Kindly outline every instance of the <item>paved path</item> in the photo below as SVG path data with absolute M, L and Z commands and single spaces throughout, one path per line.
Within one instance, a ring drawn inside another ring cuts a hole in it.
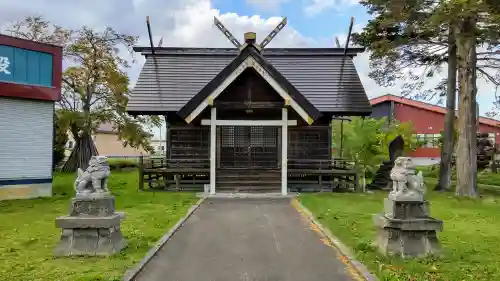
M 134 279 L 142 281 L 158 281 L 162 280 L 175 281 L 279 281 L 321 281 L 326 280 L 343 281 L 362 280 L 355 277 L 340 260 L 337 251 L 323 242 L 320 237 L 290 203 L 290 199 L 207 199 L 202 204 L 180 229 Z

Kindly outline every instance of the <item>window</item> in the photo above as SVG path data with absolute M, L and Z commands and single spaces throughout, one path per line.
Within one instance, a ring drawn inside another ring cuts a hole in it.
M 73 141 L 69 141 L 67 145 L 68 149 L 73 149 L 74 144 Z
M 496 134 L 494 133 L 489 133 L 488 136 L 489 140 L 494 144 L 496 143 Z
M 421 147 L 430 148 L 439 148 L 440 146 L 439 140 L 441 136 L 440 134 L 417 134 L 416 137 L 418 143 L 421 144 Z

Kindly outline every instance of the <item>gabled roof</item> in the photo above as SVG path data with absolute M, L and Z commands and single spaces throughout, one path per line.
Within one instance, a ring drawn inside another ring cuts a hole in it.
M 315 107 L 278 71 L 268 62 L 252 44 L 245 47 L 234 60 L 230 63 L 184 106 L 178 111 L 178 115 L 184 119 L 189 123 L 209 104 L 209 100 L 213 100 L 241 74 L 247 68 L 251 67 L 265 70 L 256 72 L 264 79 L 278 92 L 287 103 L 291 103 L 292 108 L 308 123 L 310 124 L 322 115 L 320 111 Z
M 238 54 L 240 50 L 223 48 L 189 48 L 155 47 L 155 56 L 151 52 L 151 48 L 141 47 L 135 47 L 134 51 L 139 51 L 146 56 L 146 61 L 131 95 L 127 108 L 128 112 L 133 115 L 148 114 L 162 114 L 166 112 L 177 112 L 223 70 Z M 361 115 L 366 116 L 371 113 L 371 107 L 352 60 L 352 57 L 364 50 L 360 48 L 349 48 L 344 59 L 344 48 L 267 48 L 262 51 L 261 55 L 313 105 L 322 113 L 332 113 L 338 115 Z
M 389 95 L 385 95 L 375 98 L 371 99 L 370 102 L 373 106 L 384 102 L 391 101 L 409 106 L 426 110 L 433 112 L 442 114 L 446 114 L 446 108 L 440 106 L 427 103 L 421 101 L 413 100 L 403 97 L 396 96 L 388 94 Z M 500 121 L 491 118 L 479 117 L 479 123 L 491 126 L 500 127 Z

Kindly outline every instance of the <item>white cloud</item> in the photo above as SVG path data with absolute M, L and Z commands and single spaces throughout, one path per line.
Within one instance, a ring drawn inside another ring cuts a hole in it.
M 329 9 L 334 9 L 338 11 L 342 10 L 349 6 L 355 5 L 359 3 L 359 0 L 307 0 L 307 4 L 304 10 L 307 16 L 312 16 Z

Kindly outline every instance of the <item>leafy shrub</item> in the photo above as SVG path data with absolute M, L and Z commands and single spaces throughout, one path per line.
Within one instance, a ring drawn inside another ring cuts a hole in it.
M 111 170 L 132 170 L 138 168 L 138 161 L 134 159 L 118 159 L 114 158 L 116 159 L 109 159 L 108 162 L 109 166 Z
M 342 124 L 340 120 L 333 121 L 333 131 L 332 140 L 334 149 L 340 149 L 341 138 L 343 138 L 343 157 L 348 159 L 355 160 L 365 173 L 366 177 L 372 176 L 382 162 L 389 159 L 389 144 L 396 136 L 401 135 L 405 143 L 405 154 L 414 150 L 420 145 L 417 141 L 414 134 L 415 132 L 411 122 L 402 123 L 397 121 L 388 122 L 387 118 L 369 118 L 353 117 L 350 122 L 344 122 L 342 131 Z

